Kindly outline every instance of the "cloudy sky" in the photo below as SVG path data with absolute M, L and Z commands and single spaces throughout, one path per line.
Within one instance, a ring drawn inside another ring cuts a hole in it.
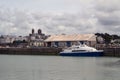
M 61 33 L 70 34 L 76 34 L 87 33 L 106 32 L 112 34 L 119 34 L 120 36 L 120 0 L 0 0 L 0 35 L 4 35 L 2 34 L 9 35 L 28 35 L 31 31 L 31 30 L 33 27 L 36 31 L 36 33 L 38 28 L 42 29 L 43 33 L 48 34 L 63 34 Z

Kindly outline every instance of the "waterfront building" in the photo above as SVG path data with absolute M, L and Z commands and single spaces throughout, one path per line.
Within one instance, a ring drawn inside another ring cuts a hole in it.
M 25 41 L 23 40 L 28 41 L 28 36 L 19 36 L 14 38 L 16 39 L 13 41 Z
M 0 46 L 7 47 L 7 46 L 12 47 L 24 46 L 28 45 L 27 42 L 28 38 L 26 36 L 22 37 L 23 36 L 17 36 L 5 35 L 1 35 L 0 38 Z
M 30 46 L 39 47 L 44 47 L 45 45 L 44 44 L 44 40 L 48 37 L 44 34 L 43 34 L 41 29 L 38 29 L 38 33 L 36 33 L 35 34 L 34 29 L 32 29 L 32 33 L 30 34 L 29 35 L 29 44 Z
M 0 44 L 8 44 L 13 43 L 14 39 L 15 41 L 15 36 L 5 35 L 1 35 L 0 38 Z
M 15 41 L 14 39 L 12 46 L 15 47 L 19 47 L 20 48 L 29 46 L 28 45 L 28 36 L 19 36 L 15 37 Z
M 78 44 L 78 42 L 79 42 L 83 44 L 84 43 L 90 46 L 91 46 L 95 47 L 96 43 L 96 36 L 93 34 L 74 34 L 68 35 L 63 34 L 59 35 L 52 35 L 45 40 L 47 46 L 50 47 L 70 47 L 72 45 Z

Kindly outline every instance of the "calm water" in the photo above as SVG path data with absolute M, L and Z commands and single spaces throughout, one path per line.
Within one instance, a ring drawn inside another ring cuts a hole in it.
M 120 80 L 120 59 L 118 58 L 105 58 L 85 57 L 70 57 L 52 56 L 30 56 L 6 55 L 0 55 L 0 80 Z

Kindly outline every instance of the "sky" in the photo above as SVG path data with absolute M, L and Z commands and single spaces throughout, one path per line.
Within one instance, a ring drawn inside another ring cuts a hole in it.
M 27 34 L 31 33 L 31 29 L 34 28 L 36 33 L 37 31 L 37 29 L 41 29 L 43 33 L 50 35 L 53 34 L 77 34 L 94 33 L 98 33 L 96 32 L 102 33 L 119 34 L 120 36 L 120 14 L 120 0 L 0 0 L 0 35 L 29 35 Z

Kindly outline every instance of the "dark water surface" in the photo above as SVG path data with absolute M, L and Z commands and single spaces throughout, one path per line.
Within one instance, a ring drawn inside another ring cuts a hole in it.
M 120 80 L 120 58 L 96 57 L 70 57 L 52 56 L 30 56 L 24 55 L 26 56 L 16 55 L 0 55 L 0 80 Z

